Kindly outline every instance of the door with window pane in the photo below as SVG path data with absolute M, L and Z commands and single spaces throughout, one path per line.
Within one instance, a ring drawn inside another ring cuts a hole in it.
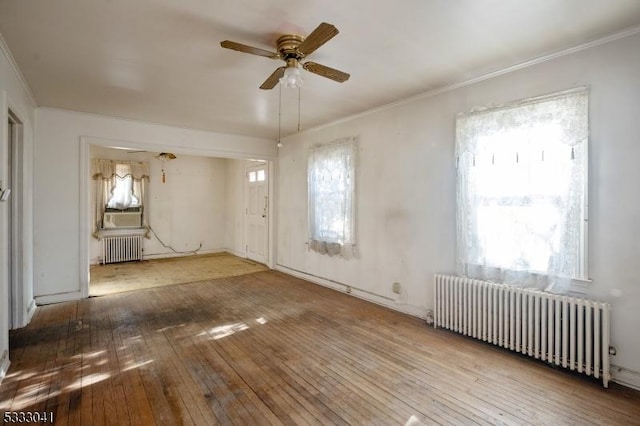
M 253 260 L 263 263 L 267 263 L 268 241 L 268 181 L 267 164 L 260 164 L 260 165 L 248 167 L 246 172 L 245 209 L 246 216 L 245 220 L 246 228 L 246 257 Z

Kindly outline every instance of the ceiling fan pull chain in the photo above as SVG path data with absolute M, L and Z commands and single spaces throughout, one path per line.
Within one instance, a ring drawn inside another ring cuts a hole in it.
M 298 134 L 301 130 L 301 112 L 300 114 L 301 108 L 301 88 L 299 85 L 298 90 L 298 126 L 297 128 Z
M 278 141 L 277 146 L 278 148 L 282 147 L 281 138 L 281 120 L 282 100 L 282 85 L 279 85 L 279 94 L 278 123 Z

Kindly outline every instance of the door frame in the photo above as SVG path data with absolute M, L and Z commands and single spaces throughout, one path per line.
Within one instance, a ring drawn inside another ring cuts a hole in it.
M 245 166 L 243 176 L 244 207 L 245 209 L 243 229 L 244 241 L 245 244 L 244 257 L 251 260 L 259 261 L 248 257 L 248 231 L 249 227 L 248 216 L 249 194 L 248 190 L 249 182 L 248 180 L 249 172 L 253 169 L 264 167 L 266 172 L 267 216 L 267 220 L 265 225 L 266 229 L 266 238 L 264 263 L 272 269 L 272 260 L 270 255 L 272 252 L 272 215 L 273 211 L 272 186 L 272 162 L 268 161 L 261 163 L 247 163 Z
M 31 197 L 27 193 L 29 181 L 26 174 L 30 167 L 25 156 L 27 141 L 25 135 L 25 114 L 14 106 L 6 92 L 2 92 L 0 99 L 3 146 L 5 150 L 2 157 L 6 156 L 7 162 L 4 166 L 8 166 L 11 176 L 7 176 L 11 191 L 10 204 L 11 211 L 7 210 L 7 215 L 3 222 L 2 227 L 7 226 L 7 245 L 3 250 L 9 251 L 2 257 L 1 262 L 8 266 L 8 270 L 2 279 L 6 281 L 7 287 L 8 329 L 14 329 L 24 327 L 29 323 L 35 311 L 36 306 L 33 296 L 33 285 L 31 264 L 32 260 L 32 231 L 33 223 L 29 222 L 33 218 L 29 213 Z M 8 135 L 10 121 L 14 132 Z

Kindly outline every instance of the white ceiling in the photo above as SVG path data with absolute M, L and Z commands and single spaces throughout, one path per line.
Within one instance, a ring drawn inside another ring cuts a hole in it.
M 38 105 L 221 132 L 273 138 L 278 134 L 278 87 L 268 92 L 257 88 L 282 62 L 220 48 L 219 42 L 226 39 L 273 51 L 276 38 L 283 33 L 308 34 L 322 21 L 334 24 L 341 33 L 309 56 L 309 60 L 351 73 L 351 79 L 341 84 L 304 71 L 305 83 L 301 92 L 301 120 L 303 129 L 313 127 L 373 108 L 601 38 L 640 25 L 640 0 L 415 0 L 379 1 L 363 0 L 180 0 L 0 0 L 0 31 L 32 91 Z M 297 89 L 283 89 L 282 135 L 295 131 L 297 120 Z

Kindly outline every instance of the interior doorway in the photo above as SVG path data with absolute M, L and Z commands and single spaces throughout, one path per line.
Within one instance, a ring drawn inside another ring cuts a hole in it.
M 11 197 L 9 193 L 8 199 L 4 201 L 8 203 L 7 210 L 7 219 L 9 234 L 9 238 L 7 238 L 7 246 L 6 251 L 8 255 L 7 262 L 8 293 L 8 321 L 9 329 L 14 329 L 14 303 L 13 274 L 13 209 Z M 1 186 L 8 189 L 12 189 L 13 159 L 13 142 L 14 124 L 11 118 L 8 119 L 8 135 L 7 139 L 8 143 L 7 171 L 7 181 Z
M 268 242 L 269 238 L 268 227 L 269 198 L 268 171 L 268 163 L 262 163 L 260 164 L 247 167 L 245 178 L 245 216 L 246 256 L 247 258 L 261 263 L 266 264 L 268 259 Z
M 271 267 L 269 255 L 272 251 L 269 228 L 274 225 L 269 213 L 269 194 L 274 190 L 270 178 L 273 174 L 273 163 L 268 160 L 251 160 L 227 157 L 215 152 L 205 156 L 202 152 L 181 151 L 168 170 L 165 184 L 161 183 L 161 163 L 154 160 L 155 153 L 166 146 L 158 147 L 140 142 L 127 142 L 95 138 L 81 137 L 81 167 L 80 204 L 85 207 L 80 211 L 82 225 L 80 229 L 81 298 L 99 294 L 91 287 L 105 284 L 97 270 L 101 269 L 103 252 L 102 241 L 92 236 L 95 220 L 95 184 L 91 171 L 92 158 L 150 161 L 149 205 L 147 206 L 151 225 L 162 241 L 151 233 L 149 239 L 143 239 L 143 259 L 150 262 L 114 263 L 109 267 L 115 271 L 109 285 L 116 285 L 115 280 L 132 276 L 125 273 L 130 268 L 152 262 L 167 264 L 156 267 L 156 272 L 166 269 L 173 258 L 183 257 L 188 260 L 201 243 L 203 248 L 196 253 L 215 261 L 227 259 L 228 267 L 233 273 L 224 276 L 236 275 L 247 267 Z M 216 278 L 226 269 L 208 264 L 203 269 L 212 270 L 214 276 L 192 276 L 198 268 L 192 265 L 181 273 L 175 271 L 165 273 L 184 282 Z M 253 193 L 253 225 L 247 233 L 248 193 Z M 200 195 L 187 197 L 184 188 L 205 188 Z M 180 254 L 173 254 L 162 243 L 175 247 Z M 232 254 L 235 258 L 213 255 L 224 252 Z M 192 204 L 199 215 L 184 207 Z M 215 188 L 201 182 L 216 182 Z M 255 173 L 251 175 L 253 182 L 248 182 L 250 171 Z M 257 236 L 247 241 L 248 234 Z M 181 225 L 187 232 L 178 232 Z
M 8 264 L 7 269 L 9 301 L 8 306 L 9 328 L 13 329 L 23 326 L 23 282 L 21 274 L 21 269 L 23 248 L 21 236 L 22 222 L 19 206 L 22 199 L 21 186 L 21 180 L 22 128 L 22 123 L 10 109 L 8 113 L 7 139 L 8 143 L 7 158 L 7 182 L 2 186 L 12 190 L 7 199 L 7 222 L 9 231 L 7 241 Z

